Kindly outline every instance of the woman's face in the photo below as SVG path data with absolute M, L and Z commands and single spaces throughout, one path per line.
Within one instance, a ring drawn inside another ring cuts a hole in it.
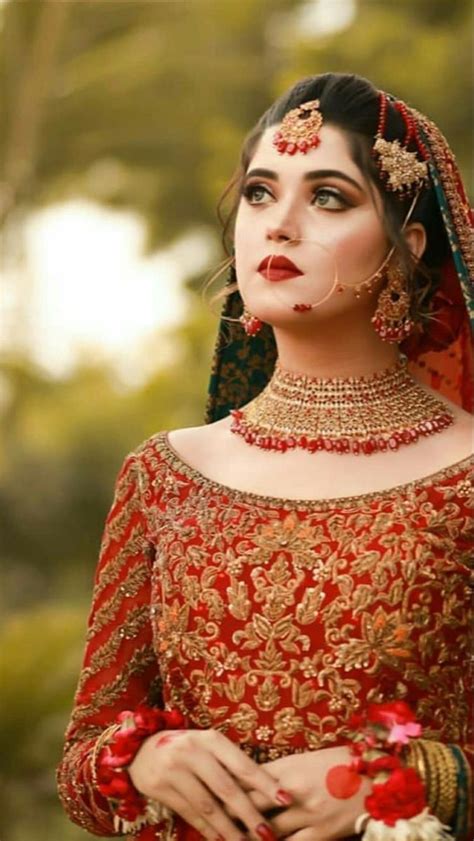
M 308 322 L 367 307 L 370 302 L 362 296 L 359 303 L 350 289 L 341 294 L 336 291 L 337 282 L 354 287 L 369 277 L 379 268 L 391 247 L 383 227 L 381 199 L 374 189 L 370 190 L 366 179 L 351 157 L 347 140 L 342 130 L 327 124 L 320 131 L 320 145 L 306 154 L 280 154 L 273 145 L 273 136 L 279 126 L 272 126 L 262 135 L 246 174 L 235 224 L 235 253 L 237 278 L 242 297 L 252 313 L 274 326 Z M 280 269 L 276 256 L 283 256 L 294 264 L 300 274 Z M 303 313 L 292 310 L 295 304 L 319 304 L 315 309 Z M 267 257 L 267 268 L 261 265 Z

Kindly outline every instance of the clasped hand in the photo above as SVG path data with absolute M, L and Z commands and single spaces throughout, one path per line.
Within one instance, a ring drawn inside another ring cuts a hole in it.
M 355 823 L 358 816 L 364 812 L 364 801 L 371 788 L 370 781 L 364 777 L 358 793 L 346 799 L 337 799 L 330 794 L 326 786 L 326 776 L 329 769 L 337 765 L 348 765 L 352 758 L 348 747 L 336 747 L 310 752 L 295 754 L 266 763 L 261 766 L 272 776 L 279 781 L 280 786 L 293 796 L 293 804 L 279 811 L 277 815 L 267 820 L 276 836 L 293 841 L 330 841 L 334 839 L 347 838 L 355 833 Z M 260 792 L 253 790 L 247 793 L 255 806 L 263 814 L 271 812 L 275 807 L 271 800 Z
M 210 841 L 242 841 L 242 836 L 263 841 L 276 841 L 276 837 L 300 841 L 329 841 L 353 835 L 356 818 L 364 811 L 364 800 L 370 784 L 365 780 L 356 795 L 346 800 L 333 798 L 326 787 L 326 774 L 332 766 L 350 763 L 351 756 L 348 747 L 338 747 L 297 754 L 259 765 L 224 735 L 214 730 L 183 730 L 179 731 L 163 731 L 145 740 L 129 767 L 132 782 L 141 793 L 174 811 Z M 277 807 L 281 811 L 276 815 L 271 815 Z
M 134 786 L 142 794 L 175 812 L 209 841 L 242 841 L 243 833 L 237 826 L 238 820 L 251 837 L 260 841 L 277 841 L 260 811 L 255 806 L 248 792 L 262 797 L 265 803 L 274 806 L 288 804 L 289 799 L 278 783 L 278 777 L 253 761 L 235 744 L 216 730 L 182 730 L 178 731 L 163 731 L 145 740 L 128 768 Z

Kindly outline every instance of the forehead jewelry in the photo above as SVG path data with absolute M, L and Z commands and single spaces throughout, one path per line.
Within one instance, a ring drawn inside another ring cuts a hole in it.
M 312 148 L 316 147 L 320 144 L 319 132 L 323 123 L 323 118 L 319 108 L 320 100 L 311 100 L 291 110 L 284 116 L 279 129 L 274 135 L 273 144 L 280 154 L 286 153 L 292 155 L 299 151 L 305 154 Z
M 394 107 L 402 116 L 406 129 L 405 137 L 402 145 L 399 140 L 388 141 L 384 137 L 389 97 L 381 90 L 379 102 L 379 118 L 376 136 L 372 151 L 381 175 L 387 189 L 397 193 L 401 198 L 408 195 L 421 188 L 428 178 L 428 168 L 427 163 L 428 153 L 419 136 L 415 120 L 405 103 L 398 101 L 394 101 Z M 423 160 L 419 160 L 415 151 L 408 151 L 408 147 L 411 141 L 415 143 L 418 151 Z

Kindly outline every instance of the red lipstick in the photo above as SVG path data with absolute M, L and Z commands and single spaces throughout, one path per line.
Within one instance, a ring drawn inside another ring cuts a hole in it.
M 274 282 L 280 281 L 292 278 L 303 274 L 303 272 L 289 259 L 281 255 L 267 255 L 261 262 L 258 267 L 258 271 L 268 280 Z

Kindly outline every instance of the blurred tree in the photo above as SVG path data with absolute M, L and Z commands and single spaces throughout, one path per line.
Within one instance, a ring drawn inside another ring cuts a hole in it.
M 192 225 L 213 223 L 215 199 L 233 168 L 242 136 L 277 93 L 299 76 L 329 70 L 347 70 L 365 75 L 426 111 L 440 124 L 458 152 L 464 169 L 469 165 L 466 144 L 471 128 L 470 92 L 471 4 L 468 0 L 400 0 L 395 4 L 380 0 L 356 0 L 356 15 L 351 26 L 330 36 L 308 35 L 295 25 L 299 8 L 310 5 L 302 0 L 198 0 L 150 2 L 83 2 L 50 3 L 45 0 L 9 1 L 3 8 L 4 22 L 0 37 L 3 83 L 8 96 L 2 126 L 3 203 L 6 208 L 19 203 L 33 207 L 79 194 L 107 204 L 137 208 L 149 222 L 149 247 L 165 244 Z M 456 87 L 443 82 L 454 78 Z
M 10 617 L 0 629 L 0 680 L 2 687 L 0 702 L 0 822 L 3 841 L 60 841 L 80 841 L 84 836 L 84 832 L 70 823 L 60 810 L 57 801 L 55 781 L 55 768 L 58 762 L 72 696 L 76 686 L 79 661 L 81 657 L 87 607 L 85 603 L 73 609 L 59 609 L 55 607 L 42 607 L 31 612 Z
M 0 418 L 0 438 L 3 443 L 0 459 L 0 528 L 6 572 L 1 598 L 5 608 L 22 607 L 52 594 L 67 596 L 89 589 L 96 560 L 104 517 L 111 502 L 114 478 L 126 453 L 149 435 L 163 429 L 202 423 L 216 322 L 211 313 L 196 303 L 193 318 L 168 336 L 159 335 L 155 341 L 161 345 L 169 343 L 172 361 L 140 389 L 126 392 L 117 388 L 106 370 L 89 367 L 78 370 L 68 381 L 55 382 L 26 363 L 3 365 L 0 372 L 7 397 Z M 158 356 L 157 347 L 147 349 Z
M 189 225 L 214 220 L 215 183 L 208 184 L 209 162 L 217 153 L 220 162 L 219 189 L 233 166 L 241 133 L 257 116 L 268 101 L 267 85 L 274 69 L 274 58 L 264 35 L 271 16 L 282 10 L 296 10 L 301 0 L 246 0 L 242 3 L 213 0 L 165 0 L 161 2 L 88 2 L 49 3 L 45 0 L 26 0 L 20 3 L 10 2 L 5 5 L 1 47 L 6 59 L 2 64 L 8 95 L 4 127 L 4 191 L 11 206 L 19 202 L 33 207 L 78 193 L 109 204 L 133 206 L 144 214 L 150 229 L 150 245 L 167 243 Z M 46 52 L 44 32 L 49 17 L 54 23 L 55 41 Z M 68 16 L 53 12 L 56 7 L 68 7 Z M 18 112 L 17 101 L 29 104 Z M 44 95 L 49 81 L 49 96 Z
M 347 28 L 321 39 L 303 38 L 288 43 L 284 60 L 280 58 L 280 69 L 274 80 L 275 94 L 302 76 L 327 71 L 353 72 L 367 77 L 378 87 L 397 95 L 434 120 L 449 140 L 456 155 L 467 184 L 471 183 L 473 107 L 472 88 L 472 39 L 473 6 L 470 0 L 398 0 L 397 4 L 383 0 L 357 0 L 357 11 L 352 24 Z

